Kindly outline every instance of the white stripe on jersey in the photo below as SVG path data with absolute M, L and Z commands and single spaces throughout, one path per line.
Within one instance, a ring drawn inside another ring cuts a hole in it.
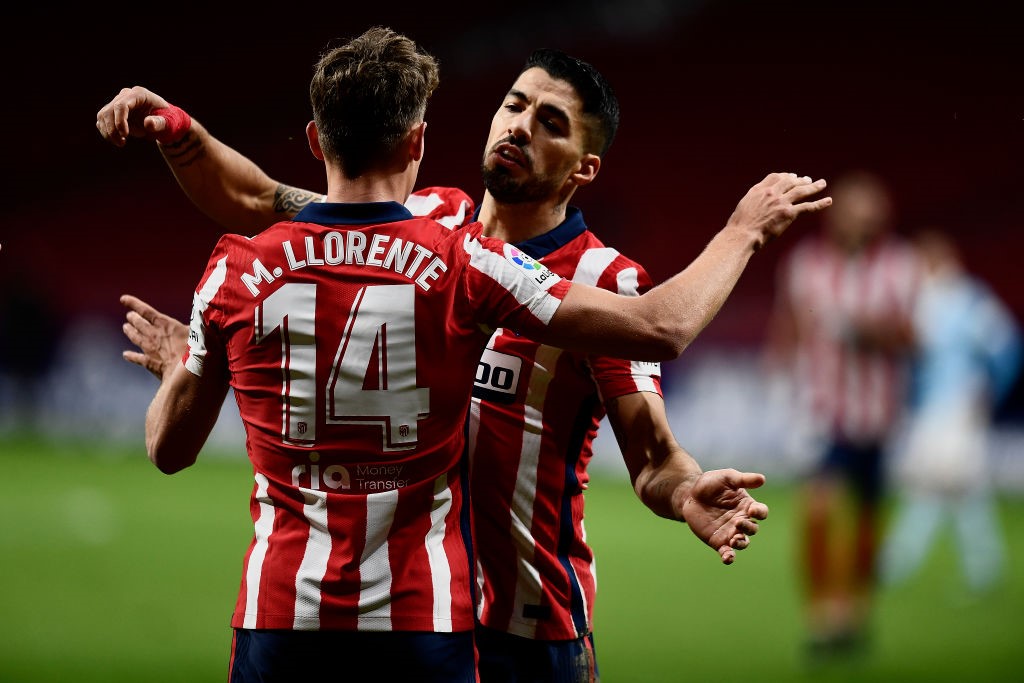
M 605 247 L 601 248 L 589 249 L 582 255 L 572 278 L 573 281 L 594 287 L 605 270 L 620 254 L 614 249 Z
M 226 279 L 227 256 L 224 256 L 217 264 L 210 276 L 200 289 L 193 297 L 193 304 L 190 321 L 190 331 L 188 339 L 189 352 L 184 366 L 195 375 L 201 376 L 203 365 L 206 355 L 205 336 L 202 320 L 202 315 L 208 307 L 210 302 Z
M 630 369 L 633 379 L 636 384 L 637 391 L 655 393 L 659 393 L 653 377 L 661 374 L 661 362 L 630 361 Z M 632 296 L 639 296 L 638 270 L 634 267 L 622 269 L 617 275 L 617 287 L 619 295 Z
M 415 216 L 425 216 L 443 203 L 443 201 L 437 193 L 432 193 L 426 196 L 415 194 L 409 196 L 403 205 Z
M 360 584 L 358 630 L 377 631 L 391 631 L 390 612 L 392 577 L 389 553 L 388 537 L 393 521 L 399 497 L 398 490 L 378 493 L 371 493 L 366 496 L 367 516 L 366 529 L 367 533 L 365 546 L 360 562 Z
M 591 557 L 591 561 L 589 566 L 595 592 L 598 585 L 598 576 L 596 568 L 596 553 L 592 553 Z M 580 538 L 583 543 L 587 545 L 587 533 L 585 527 L 585 519 L 580 519 Z M 585 610 L 588 603 L 584 599 L 583 604 Z M 589 618 L 587 623 L 591 623 Z
M 635 361 L 631 361 L 631 373 L 638 392 L 659 393 L 652 375 L 660 375 L 660 363 L 654 363 Z
M 257 624 L 259 588 L 261 582 L 262 568 L 266 553 L 270 536 L 273 530 L 274 522 L 274 508 L 268 495 L 269 482 L 265 475 L 257 472 L 255 479 L 257 486 L 254 497 L 259 504 L 260 513 L 254 525 L 255 543 L 249 557 L 246 569 L 246 601 L 244 610 L 245 614 L 243 623 L 243 627 L 249 629 L 255 629 Z
M 534 564 L 534 553 L 536 542 L 532 534 L 533 518 L 538 486 L 538 470 L 543 439 L 544 405 L 549 384 L 562 353 L 562 349 L 538 344 L 524 408 L 523 438 L 516 477 L 516 483 L 510 507 L 513 542 L 518 555 L 516 589 L 512 619 L 518 621 L 524 613 L 523 605 L 537 605 L 542 603 L 543 587 L 541 576 Z M 534 637 L 538 620 L 524 620 L 525 626 L 530 632 L 527 637 Z
M 548 289 L 562 278 L 551 272 L 543 285 L 533 286 L 533 280 L 503 256 L 484 247 L 476 240 L 467 235 L 464 239 L 463 246 L 470 259 L 470 265 L 502 285 L 521 304 L 527 307 L 533 315 L 546 325 L 551 319 L 560 304 L 560 300 L 545 294 Z
M 605 247 L 586 250 L 580 259 L 572 279 L 575 282 L 592 286 L 596 286 L 601 276 L 620 254 L 613 248 Z M 639 391 L 659 393 L 651 375 L 660 375 L 660 363 L 630 361 L 631 373 Z M 628 267 L 616 273 L 617 293 L 626 296 L 635 296 L 639 295 L 638 270 L 634 267 Z
M 412 193 L 405 202 L 405 206 L 414 216 L 426 216 L 445 202 L 436 192 L 425 196 Z M 459 205 L 459 210 L 454 214 L 444 216 L 434 219 L 449 230 L 461 226 L 466 220 L 469 205 L 464 199 Z
M 633 267 L 629 267 L 622 270 L 616 275 L 618 292 L 623 295 L 633 296 L 637 296 L 639 292 L 638 273 L 637 269 Z
M 327 524 L 327 492 L 298 487 L 306 501 L 303 509 L 304 515 L 309 524 L 309 531 L 305 551 L 295 579 L 296 594 L 293 628 L 297 630 L 318 630 L 320 625 L 321 585 L 328 566 L 332 546 Z
M 451 570 L 443 544 L 446 530 L 445 520 L 452 507 L 452 494 L 446 475 L 442 475 L 435 480 L 434 491 L 434 500 L 430 515 L 431 526 L 425 539 L 425 547 L 431 572 L 434 600 L 434 630 L 438 632 L 450 632 L 452 628 L 451 600 L 447 598 L 451 591 Z
M 467 442 L 468 452 L 471 458 L 471 467 L 478 466 L 473 464 L 477 450 L 477 440 L 481 418 L 480 413 L 480 401 L 475 398 L 471 401 Z M 476 562 L 476 580 L 478 595 L 482 597 L 486 581 L 483 568 L 478 559 Z M 475 607 L 477 618 L 482 618 L 484 604 L 483 600 L 478 598 Z M 464 502 L 469 505 L 469 500 Z

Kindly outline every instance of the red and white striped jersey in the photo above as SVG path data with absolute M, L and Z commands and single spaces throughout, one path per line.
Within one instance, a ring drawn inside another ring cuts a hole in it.
M 351 204 L 318 203 L 307 206 L 293 221 L 278 223 L 253 238 L 225 234 L 218 242 L 195 294 L 186 367 L 200 376 L 208 353 L 224 356 L 244 426 L 255 479 L 250 505 L 254 527 L 232 625 L 244 628 L 449 631 L 473 628 L 468 519 L 463 508 L 466 418 L 477 363 L 491 330 L 503 324 L 530 334 L 544 328 L 570 285 L 509 245 L 479 235 L 478 225 L 454 232 L 427 218 L 417 218 L 397 203 Z
M 800 401 L 807 407 L 818 425 L 840 436 L 855 440 L 876 440 L 885 437 L 899 416 L 905 397 L 907 368 L 900 357 L 855 344 L 852 332 L 860 320 L 908 325 L 922 272 L 919 262 L 911 248 L 897 237 L 888 236 L 851 257 L 819 235 L 798 244 L 783 262 L 780 272 L 781 294 L 787 298 L 798 327 L 796 356 L 797 388 L 801 392 Z
M 465 227 L 473 221 L 474 205 L 473 200 L 460 189 L 445 187 L 427 187 L 410 194 L 405 203 L 405 207 L 415 216 L 431 218 L 450 229 L 455 229 Z
M 477 553 L 478 619 L 484 626 L 540 640 L 574 639 L 591 631 L 596 582 L 592 549 L 587 545 L 584 527 L 584 492 L 589 480 L 587 470 L 599 421 L 604 417 L 603 400 L 641 391 L 660 393 L 660 364 L 591 357 L 540 344 L 528 339 L 523 330 L 506 327 L 494 333 L 478 366 L 470 423 L 472 505 Z M 647 273 L 637 264 L 602 243 L 586 228 L 580 211 L 570 207 L 566 221 L 552 231 L 517 246 L 563 277 L 627 295 L 637 295 L 652 286 Z
M 599 421 L 604 417 L 603 400 L 643 390 L 661 394 L 659 364 L 586 356 L 539 344 L 506 328 L 495 331 L 478 366 L 470 424 L 472 463 L 471 505 L 476 526 L 478 618 L 487 627 L 534 639 L 571 640 L 591 631 L 596 584 L 593 553 L 585 539 L 583 491 L 589 480 L 587 470 Z M 651 287 L 651 280 L 641 266 L 602 244 L 586 227 L 579 209 L 569 207 L 566 221 L 552 231 L 516 246 L 563 277 L 626 295 L 638 295 Z M 453 228 L 471 217 L 472 207 L 467 211 L 460 191 L 434 187 L 416 192 L 405 204 L 416 214 L 428 214 Z

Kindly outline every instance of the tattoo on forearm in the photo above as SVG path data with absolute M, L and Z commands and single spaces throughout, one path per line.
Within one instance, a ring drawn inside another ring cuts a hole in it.
M 285 213 L 291 215 L 297 214 L 300 210 L 310 203 L 318 200 L 320 195 L 297 188 L 281 184 L 275 190 L 274 210 L 279 213 Z
M 200 140 L 190 130 L 179 140 L 173 143 L 162 145 L 163 152 L 165 156 L 170 162 L 179 167 L 186 167 L 205 156 L 206 151 Z

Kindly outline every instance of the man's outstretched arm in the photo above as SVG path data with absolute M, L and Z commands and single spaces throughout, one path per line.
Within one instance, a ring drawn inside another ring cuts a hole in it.
M 636 392 L 605 401 L 608 418 L 615 434 L 637 495 L 646 506 L 661 517 L 685 522 L 694 534 L 719 554 L 724 564 L 732 564 L 738 551 L 748 547 L 750 539 L 759 530 L 758 521 L 767 519 L 768 507 L 754 499 L 745 489 L 759 487 L 765 482 L 764 475 L 725 469 L 703 472 L 696 460 L 678 444 L 669 426 L 663 400 L 659 395 L 649 392 Z
M 278 221 L 291 218 L 307 204 L 322 197 L 318 193 L 282 184 L 271 178 L 251 160 L 214 137 L 203 125 L 159 95 L 141 86 L 123 89 L 97 113 L 96 127 L 101 136 L 115 146 L 123 147 L 131 137 L 154 141 L 182 189 L 192 202 L 212 219 L 230 231 L 256 232 Z
M 799 215 L 822 210 L 831 205 L 831 197 L 813 198 L 827 186 L 824 180 L 816 181 L 790 173 L 772 173 L 747 191 L 725 225 L 711 240 L 699 256 L 682 271 L 638 297 L 624 297 L 603 289 L 584 286 L 572 286 L 538 341 L 557 347 L 634 360 L 667 360 L 677 358 L 711 321 L 725 303 L 754 253 L 783 233 Z

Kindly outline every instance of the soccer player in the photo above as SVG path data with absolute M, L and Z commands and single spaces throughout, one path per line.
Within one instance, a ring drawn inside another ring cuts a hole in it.
M 914 310 L 917 345 L 913 367 L 912 400 L 905 446 L 896 471 L 898 500 L 891 529 L 880 554 L 881 580 L 891 586 L 907 581 L 920 569 L 937 539 L 943 522 L 950 521 L 964 581 L 971 596 L 980 596 L 994 589 L 1004 576 L 1006 560 L 1004 533 L 999 518 L 988 461 L 988 439 L 994 412 L 1012 389 L 1021 367 L 1024 347 L 1019 324 L 992 288 L 966 268 L 953 237 L 935 227 L 918 232 L 913 242 L 925 265 L 925 276 Z
M 911 317 L 921 273 L 919 260 L 908 244 L 892 232 L 893 200 L 883 181 L 873 173 L 858 170 L 840 177 L 834 187 L 835 208 L 824 215 L 824 231 L 804 237 L 780 264 L 778 295 L 769 342 L 772 357 L 792 371 L 800 402 L 816 430 L 820 445 L 803 493 L 805 585 L 809 656 L 816 658 L 860 653 L 867 643 L 875 589 L 875 569 L 879 530 L 879 501 L 884 486 L 885 448 L 902 411 L 908 366 L 915 343 Z
M 508 527 L 521 523 L 522 515 L 547 516 L 553 529 L 532 542 L 552 558 L 533 584 L 555 594 L 542 596 L 557 612 L 550 621 L 570 635 L 555 638 L 533 632 L 526 638 L 500 636 L 506 640 L 538 643 L 546 659 L 549 649 L 558 661 L 573 661 L 582 650 L 584 665 L 593 668 L 588 636 L 593 593 L 589 551 L 582 539 L 582 498 L 589 447 L 599 417 L 599 402 L 585 355 L 562 352 L 499 329 L 480 362 L 470 438 L 475 441 L 473 500 L 481 499 L 480 488 L 493 480 L 498 485 L 483 495 L 499 502 L 489 518 L 505 525 L 498 532 L 477 534 L 483 587 L 490 590 L 487 561 L 507 579 L 532 560 L 523 553 L 505 560 L 517 541 Z M 598 259 L 601 268 L 588 276 L 633 294 L 639 289 L 628 281 L 640 279 L 643 289 L 649 285 L 640 268 L 600 244 L 585 228 L 581 215 L 565 206 L 574 189 L 592 180 L 600 163 L 600 154 L 611 140 L 599 116 L 590 116 L 577 82 L 590 77 L 589 66 L 552 51 L 542 51 L 530 61 L 497 116 L 484 163 L 492 175 L 480 214 L 495 217 L 486 223 L 488 231 L 508 230 L 506 237 L 533 230 L 516 245 L 529 253 L 531 235 L 543 234 L 562 259 L 549 259 L 560 273 L 580 279 L 595 268 L 588 260 Z M 633 455 L 632 472 L 645 499 L 663 504 L 662 513 L 689 521 L 695 533 L 721 552 L 724 561 L 732 562 L 735 550 L 748 542 L 737 529 L 757 530 L 755 520 L 767 512 L 742 489 L 760 484 L 761 476 L 727 472 L 701 474 L 695 462 L 670 438 L 657 390 L 656 377 L 637 371 L 641 364 L 594 358 L 595 375 L 602 376 L 611 401 L 623 395 L 623 416 L 615 420 Z M 178 143 L 161 146 L 177 175 L 205 179 L 192 186 L 182 183 L 194 200 L 205 191 L 220 191 L 231 177 L 211 163 L 226 154 L 240 160 L 195 123 Z M 123 93 L 102 111 L 97 123 L 103 133 L 114 136 L 119 128 L 113 118 L 118 114 L 136 119 L 127 132 L 155 134 L 165 124 L 161 116 L 145 116 L 168 103 L 138 87 Z M 558 464 L 540 465 L 540 453 L 508 453 L 508 445 L 482 447 L 480 442 L 506 442 L 499 425 L 511 425 L 522 435 L 526 409 L 545 425 L 543 440 Z M 246 172 L 260 190 L 252 194 L 265 203 L 261 216 L 272 214 L 271 197 L 298 197 L 300 205 L 315 197 L 311 193 L 277 186 L 244 159 Z M 509 506 L 521 461 L 534 468 L 532 478 L 546 482 L 527 492 L 530 504 L 546 507 L 538 513 Z M 414 196 L 408 205 L 436 210 L 438 200 L 462 210 L 465 202 L 449 191 L 434 191 Z M 572 430 L 543 412 L 545 401 L 568 411 L 576 425 Z M 480 412 L 488 410 L 488 403 L 512 406 L 504 418 L 481 419 Z M 543 623 L 544 604 L 526 605 L 527 624 Z M 581 553 L 585 559 L 585 596 L 573 587 Z M 576 513 L 567 515 L 568 536 L 557 536 L 562 505 Z M 544 586 L 551 576 L 568 585 L 563 595 Z M 601 108 L 615 105 L 609 90 L 595 94 Z M 489 618 L 487 605 L 504 590 L 481 603 L 481 622 Z M 152 321 L 160 320 L 157 313 L 131 300 Z M 531 393 L 539 394 L 540 407 L 525 407 Z M 488 648 L 481 645 L 482 673 Z M 495 620 L 503 633 L 513 626 Z M 537 656 L 525 659 L 525 666 L 533 667 Z M 572 538 L 568 553 L 558 550 Z M 478 530 L 483 513 L 476 507 Z M 730 523 L 711 519 L 724 514 Z M 295 207 L 283 209 L 286 216 L 295 213 Z M 574 618 L 574 608 L 583 618 L 578 624 Z M 573 164 L 587 167 L 582 176 Z M 509 350 L 498 346 L 504 336 Z M 498 117 L 521 120 L 509 124 Z M 222 220 L 238 226 L 238 218 Z M 525 529 L 532 535 L 540 525 Z M 657 460 L 650 462 L 647 447 Z M 654 444 L 648 435 L 662 439 Z M 508 562 L 503 570 L 496 561 Z M 487 552 L 488 542 L 497 548 Z

